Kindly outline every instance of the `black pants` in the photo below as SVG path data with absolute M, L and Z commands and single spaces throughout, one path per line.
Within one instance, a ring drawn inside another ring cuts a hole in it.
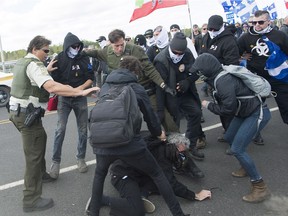
M 184 215 L 173 191 L 171 186 L 165 176 L 163 172 L 152 155 L 151 154 L 148 149 L 146 149 L 134 155 L 96 155 L 97 162 L 93 184 L 91 200 L 91 216 L 99 216 L 99 212 L 101 207 L 101 201 L 103 193 L 103 189 L 105 178 L 107 174 L 110 164 L 114 162 L 116 159 L 120 159 L 125 162 L 129 165 L 134 167 L 137 169 L 142 171 L 153 179 L 154 182 L 157 186 L 160 192 L 168 206 L 173 216 L 182 216 Z
M 202 132 L 201 119 L 202 113 L 198 100 L 193 97 L 193 95 L 188 94 L 184 94 L 184 95 L 178 98 L 177 104 L 180 110 L 179 114 L 183 113 L 187 119 L 187 123 L 186 136 L 190 141 L 190 148 L 195 148 L 197 140 L 200 137 L 205 137 L 203 130 Z M 181 118 L 182 117 L 178 116 L 177 124 L 178 122 L 180 125 L 180 120 Z
M 271 78 L 268 80 L 271 85 L 272 91 L 274 91 L 278 94 L 277 95 L 275 98 L 277 105 L 278 105 L 281 116 L 284 123 L 288 124 L 288 99 L 287 101 L 288 95 L 288 83 L 281 82 L 275 79 Z
M 144 216 L 145 214 L 144 206 L 141 197 L 142 194 L 140 190 L 139 183 L 133 179 L 132 179 L 128 176 L 124 176 L 126 177 L 112 175 L 111 180 L 112 185 L 116 188 L 119 193 L 121 198 L 116 198 L 110 197 L 110 205 L 111 209 L 110 211 L 110 215 L 117 216 Z

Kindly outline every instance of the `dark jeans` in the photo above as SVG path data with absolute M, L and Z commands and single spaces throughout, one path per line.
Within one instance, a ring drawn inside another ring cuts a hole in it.
M 61 161 L 62 147 L 66 131 L 66 128 L 70 112 L 73 110 L 75 114 L 77 125 L 78 134 L 79 136 L 77 148 L 78 152 L 76 156 L 78 160 L 79 159 L 84 159 L 86 154 L 87 140 L 87 132 L 88 118 L 87 97 L 68 97 L 58 96 L 58 105 L 57 109 L 58 117 L 57 127 L 55 132 L 53 152 L 52 160 L 55 162 L 60 163 Z
M 190 141 L 190 147 L 193 148 L 196 146 L 197 139 L 200 137 L 205 137 L 203 130 L 202 132 L 201 120 L 202 112 L 198 100 L 194 99 L 193 95 L 186 94 L 178 98 L 178 105 L 180 112 L 184 114 L 187 120 L 187 123 L 186 136 Z M 181 118 L 179 115 L 177 122 L 178 123 L 180 124 L 180 120 Z
M 120 159 L 125 162 L 129 165 L 134 167 L 139 170 L 143 171 L 143 172 L 151 177 L 155 183 L 173 215 L 174 216 L 182 216 L 184 215 L 173 191 L 171 186 L 165 176 L 163 172 L 152 155 L 147 148 L 146 149 L 138 153 L 131 155 L 102 155 L 96 154 L 96 158 L 97 162 L 93 184 L 91 200 L 91 216 L 99 216 L 99 212 L 101 207 L 101 201 L 103 193 L 103 189 L 105 178 L 107 174 L 109 167 L 115 160 Z

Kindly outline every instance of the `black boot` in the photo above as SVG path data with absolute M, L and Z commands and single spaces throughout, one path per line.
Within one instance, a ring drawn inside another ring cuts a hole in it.
M 193 159 L 202 161 L 202 159 L 203 161 L 205 157 L 204 153 L 197 151 L 199 150 L 195 147 L 197 146 L 193 147 L 190 147 L 189 149 L 189 153 L 191 154 L 189 154 Z

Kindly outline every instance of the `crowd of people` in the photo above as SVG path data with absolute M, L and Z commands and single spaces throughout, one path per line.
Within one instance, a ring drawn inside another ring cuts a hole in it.
M 49 52 L 51 41 L 42 36 L 37 36 L 31 40 L 25 57 L 19 60 L 14 68 L 14 77 L 11 89 L 11 96 L 8 109 L 10 119 L 21 134 L 26 164 L 23 195 L 23 212 L 40 211 L 51 208 L 55 202 L 50 198 L 42 198 L 42 183 L 54 181 L 59 177 L 62 148 L 69 114 L 73 109 L 76 119 L 78 136 L 76 160 L 79 173 L 85 173 L 88 169 L 85 159 L 88 136 L 88 118 L 87 96 L 99 91 L 102 95 L 106 93 L 111 85 L 130 85 L 136 96 L 138 106 L 149 131 L 141 131 L 141 121 L 135 122 L 135 133 L 131 142 L 124 146 L 109 148 L 93 147 L 93 152 L 96 156 L 96 166 L 91 195 L 87 205 L 87 215 L 98 216 L 102 206 L 109 206 L 111 216 L 141 216 L 154 211 L 156 206 L 148 199 L 151 194 L 161 194 L 173 216 L 190 215 L 183 212 L 177 196 L 193 201 L 201 201 L 212 196 L 211 191 L 205 190 L 195 193 L 179 182 L 174 174 L 180 174 L 195 178 L 201 178 L 205 176 L 194 160 L 205 161 L 205 154 L 201 151 L 207 146 L 206 137 L 201 125 L 204 120 L 202 109 L 207 109 L 220 117 L 224 132 L 217 139 L 222 142 L 227 142 L 229 147 L 225 153 L 235 156 L 241 168 L 231 173 L 235 177 L 249 177 L 252 187 L 251 192 L 242 197 L 243 201 L 251 203 L 261 202 L 270 196 L 270 191 L 251 156 L 245 151 L 251 142 L 263 146 L 264 142 L 260 132 L 269 122 L 271 115 L 264 98 L 255 97 L 239 98 L 239 96 L 253 95 L 252 91 L 239 79 L 228 73 L 218 78 L 219 74 L 225 70 L 223 66 L 239 65 L 264 78 L 270 83 L 273 92 L 277 94 L 275 99 L 284 123 L 288 124 L 288 83 L 271 77 L 266 69 L 266 61 L 271 53 L 264 41 L 263 36 L 278 45 L 283 52 L 288 56 L 288 16 L 279 30 L 272 25 L 268 11 L 258 10 L 245 23 L 227 24 L 220 15 L 213 15 L 199 28 L 198 24 L 193 25 L 191 37 L 187 37 L 181 30 L 178 24 L 171 24 L 169 31 L 159 25 L 133 37 L 127 36 L 121 29 L 115 29 L 110 32 L 107 40 L 105 36 L 100 36 L 97 40 L 101 49 L 87 49 L 75 34 L 68 32 L 64 39 L 63 51 L 50 61 L 48 65 L 43 64 Z M 58 94 L 57 121 L 54 140 L 52 161 L 49 171 L 46 170 L 45 154 L 47 137 L 42 121 L 44 109 L 50 93 Z M 104 181 L 109 169 L 111 164 L 111 183 L 119 192 L 121 198 L 111 197 L 103 194 Z M 200 79 L 204 81 L 202 97 L 197 91 L 196 83 Z M 184 117 L 187 122 L 185 134 L 181 134 L 180 122 Z

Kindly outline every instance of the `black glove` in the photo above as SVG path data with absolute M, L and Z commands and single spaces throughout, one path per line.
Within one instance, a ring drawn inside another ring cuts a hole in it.
M 164 110 L 158 110 L 157 113 L 159 119 L 161 123 L 163 122 L 164 118 Z
M 179 88 L 179 91 L 183 93 L 187 92 L 190 86 L 190 81 L 186 79 L 185 80 L 181 80 L 178 84 Z
M 166 85 L 164 88 L 164 90 L 167 94 L 168 93 L 173 96 L 176 96 L 177 93 L 175 89 L 173 89 Z

